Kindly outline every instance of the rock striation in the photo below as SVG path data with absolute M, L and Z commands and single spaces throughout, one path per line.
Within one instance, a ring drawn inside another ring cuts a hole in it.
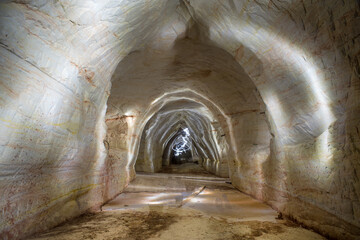
M 210 172 L 223 177 L 229 176 L 234 186 L 271 206 L 285 215 L 329 237 L 341 239 L 356 239 L 360 237 L 360 8 L 359 1 L 264 0 L 252 1 L 237 0 L 97 1 L 9 1 L 0 2 L 0 197 L 0 236 L 5 239 L 23 238 L 51 227 L 90 210 L 94 210 L 120 193 L 135 176 L 135 169 L 156 173 L 169 159 L 168 146 L 180 127 L 188 127 L 201 164 Z

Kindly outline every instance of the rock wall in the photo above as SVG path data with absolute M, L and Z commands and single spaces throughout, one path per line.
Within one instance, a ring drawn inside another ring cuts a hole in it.
M 185 18 L 187 27 L 186 36 L 193 38 L 205 46 L 214 45 L 229 52 L 243 68 L 257 88 L 253 96 L 257 97 L 256 107 L 232 111 L 227 108 L 244 103 L 248 98 L 210 98 L 226 116 L 221 122 L 227 135 L 226 139 L 232 159 L 228 161 L 230 173 L 233 183 L 240 189 L 266 202 L 285 214 L 329 236 L 342 239 L 351 239 L 359 236 L 358 206 L 359 202 L 358 161 L 357 145 L 359 141 L 357 128 L 359 120 L 358 83 L 358 4 L 354 2 L 334 1 L 330 3 L 323 1 L 296 1 L 292 2 L 268 1 L 245 2 L 241 1 L 183 1 L 181 6 L 186 10 L 180 14 Z M 198 68 L 202 62 L 193 60 L 202 47 L 198 46 L 191 54 L 186 55 L 185 44 L 177 40 L 172 48 L 166 50 L 171 53 L 175 49 L 180 49 L 181 57 L 174 57 L 174 63 L 178 63 L 178 59 L 188 59 L 189 64 L 182 64 L 177 68 L 160 63 L 170 55 L 163 52 L 160 60 L 153 53 L 145 52 L 142 58 L 147 70 L 136 67 L 139 76 L 143 71 L 151 86 L 142 84 L 149 92 L 152 88 L 159 92 L 153 98 L 185 87 L 207 97 L 220 91 L 218 84 L 207 81 L 205 86 L 198 88 L 197 83 L 170 82 L 178 75 L 188 73 L 188 69 Z M 238 82 L 233 83 L 232 87 L 244 85 L 243 76 L 238 76 Z M 196 77 L 206 79 L 205 71 L 199 69 Z M 150 79 L 162 80 L 162 86 L 156 87 Z M 157 64 L 148 63 L 148 55 Z M 218 65 L 227 72 L 226 67 L 217 61 Z M 195 75 L 188 75 L 186 79 L 192 79 Z M 157 75 L 165 70 L 166 74 Z M 210 91 L 211 86 L 218 86 Z
M 234 185 L 241 190 L 269 204 L 286 215 L 333 238 L 344 239 L 355 239 L 360 237 L 360 133 L 360 69 L 359 65 L 360 33 L 359 3 L 355 1 L 296 0 L 292 1 L 193 0 L 145 1 L 28 1 L 3 1 L 0 6 L 0 130 L 1 167 L 0 172 L 0 236 L 5 239 L 22 238 L 55 225 L 100 205 L 122 191 L 135 175 L 134 167 L 137 158 L 147 167 L 158 169 L 161 164 L 165 144 L 180 124 L 191 125 L 201 156 L 208 159 L 203 163 L 209 171 L 225 176 L 228 171 Z
M 114 189 L 109 180 L 105 148 L 103 143 L 106 133 L 104 121 L 106 110 L 106 103 L 110 90 L 112 73 L 121 59 L 146 41 L 168 16 L 167 11 L 172 12 L 177 5 L 166 2 L 148 3 L 142 2 L 124 4 L 117 1 L 2 1 L 0 5 L 0 133 L 0 150 L 1 154 L 0 167 L 0 239 L 13 239 L 22 238 L 56 225 L 102 203 L 120 192 L 121 189 Z M 124 187 L 123 181 L 119 186 Z
M 271 1 L 257 1 L 251 2 L 227 1 L 220 4 L 215 1 L 185 1 L 196 22 L 202 23 L 203 38 L 225 49 L 232 54 L 253 80 L 267 107 L 266 113 L 273 137 L 271 144 L 271 152 L 270 157 L 246 158 L 234 163 L 232 176 L 233 182 L 239 189 L 267 202 L 275 208 L 289 216 L 331 237 L 342 239 L 355 239 L 359 237 L 359 160 L 357 146 L 359 142 L 358 128 L 359 124 L 359 60 L 359 4 L 354 1 L 295 1 L 291 2 Z
M 198 150 L 202 158 L 201 164 L 210 172 L 223 177 L 228 177 L 228 165 L 227 161 L 229 157 L 224 149 L 228 148 L 227 142 L 221 138 L 221 134 L 223 131 L 219 124 L 216 129 L 211 123 L 217 122 L 214 118 L 203 105 L 194 102 L 186 101 L 178 101 L 166 105 L 149 120 L 142 133 L 144 140 L 140 145 L 140 147 L 135 166 L 137 170 L 148 172 L 156 172 L 161 170 L 163 165 L 163 156 L 168 162 L 170 157 L 170 152 L 168 152 L 168 156 L 164 156 L 165 150 L 168 145 L 172 146 L 172 142 L 177 133 L 180 128 L 189 130 L 189 141 L 192 141 L 193 148 Z
M 136 166 L 139 171 L 155 172 L 161 169 L 163 155 L 167 139 L 178 130 L 181 124 L 188 127 L 204 159 L 203 165 L 207 170 L 218 175 L 227 176 L 229 169 L 228 162 L 233 161 L 246 152 L 238 153 L 235 157 L 236 148 L 248 144 L 244 148 L 251 154 L 256 153 L 260 156 L 269 154 L 270 134 L 265 115 L 265 106 L 251 80 L 234 59 L 226 52 L 218 48 L 203 44 L 196 38 L 175 39 L 173 48 L 160 49 L 150 46 L 144 50 L 132 53 L 120 63 L 115 72 L 112 81 L 113 85 L 108 103 L 107 121 L 114 122 L 108 129 L 108 134 L 115 137 L 110 141 L 110 149 L 120 149 L 115 146 L 121 138 L 114 139 L 119 131 L 116 122 L 120 119 L 131 116 L 131 134 L 127 134 L 130 144 L 127 161 L 128 165 L 131 169 L 137 159 Z M 221 78 L 223 83 L 218 84 Z

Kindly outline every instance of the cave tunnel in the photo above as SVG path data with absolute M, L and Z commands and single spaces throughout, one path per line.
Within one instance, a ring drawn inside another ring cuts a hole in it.
M 177 133 L 172 140 L 168 144 L 167 148 L 171 148 L 170 157 L 169 155 L 170 160 L 169 161 L 170 165 L 177 164 L 192 163 L 192 143 L 188 128 L 184 128 L 184 129 L 180 128 Z M 163 155 L 163 159 L 165 158 L 166 160 L 166 156 Z
M 0 153 L 0 239 L 300 239 L 360 239 L 360 1 L 264 0 L 191 0 L 131 1 L 103 0 L 19 1 L 0 1 Z

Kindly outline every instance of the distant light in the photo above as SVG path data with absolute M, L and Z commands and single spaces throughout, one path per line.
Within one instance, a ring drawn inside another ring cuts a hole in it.
M 183 129 L 182 134 L 177 137 L 174 142 L 172 148 L 175 152 L 174 156 L 179 156 L 180 154 L 185 152 L 189 150 L 190 148 L 190 141 L 189 137 L 190 135 L 189 130 L 190 129 L 187 128 Z
M 186 136 L 190 136 L 189 130 L 190 129 L 186 128 L 183 130 L 186 135 Z

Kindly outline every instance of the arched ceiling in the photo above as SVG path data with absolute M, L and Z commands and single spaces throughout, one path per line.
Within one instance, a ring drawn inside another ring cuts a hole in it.
M 184 1 L 195 21 L 200 24 L 200 32 L 204 34 L 204 38 L 231 53 L 253 80 L 270 112 L 274 126 L 285 144 L 295 144 L 318 136 L 342 113 L 341 104 L 346 96 L 346 91 L 340 91 L 348 84 L 349 76 L 343 76 L 340 68 L 333 67 L 330 75 L 325 76 L 326 68 L 324 62 L 335 63 L 336 59 L 327 57 L 327 52 L 332 52 L 334 48 L 323 34 L 313 29 L 307 29 L 304 20 L 312 20 L 309 12 L 314 12 L 316 8 L 307 9 L 306 3 L 299 1 L 270 2 L 266 1 L 228 1 L 224 2 L 212 1 Z M 331 80 L 335 78 L 344 80 L 334 85 Z M 317 26 L 320 28 L 324 20 L 318 20 Z
M 142 141 L 136 163 L 137 169 L 144 171 L 152 172 L 160 170 L 162 166 L 163 156 L 170 139 L 177 134 L 180 128 L 188 128 L 192 140 L 202 154 L 205 160 L 209 160 L 213 166 L 222 165 L 226 166 L 222 171 L 227 172 L 227 162 L 229 157 L 225 151 L 229 148 L 226 141 L 222 139 L 223 135 L 223 131 L 210 111 L 202 104 L 187 100 L 171 101 L 165 105 L 155 114 L 151 118 L 147 123 L 141 135 Z M 214 167 L 210 171 L 219 174 L 221 170 Z
M 134 132 L 130 135 L 134 137 L 129 144 L 132 151 L 130 163 L 135 161 L 138 144 L 138 139 L 142 134 L 145 125 L 154 114 L 159 113 L 162 118 L 157 120 L 160 129 L 155 129 L 155 132 L 165 134 L 161 129 L 177 130 L 169 125 L 182 119 L 170 119 L 164 112 L 170 113 L 175 111 L 194 112 L 198 120 L 203 116 L 211 116 L 210 121 L 215 122 L 218 128 L 225 129 L 227 142 L 232 152 L 224 155 L 231 155 L 236 152 L 241 141 L 246 141 L 249 145 L 262 143 L 269 146 L 270 136 L 265 117 L 260 115 L 265 113 L 265 106 L 252 81 L 237 62 L 229 54 L 217 47 L 202 43 L 198 39 L 184 36 L 184 38 L 176 40 L 171 48 L 157 49 L 150 47 L 129 54 L 118 66 L 112 78 L 112 87 L 108 105 L 107 118 L 111 120 L 123 115 L 128 115 L 136 117 L 132 126 Z M 252 125 L 247 131 L 234 136 L 233 125 L 232 121 L 239 118 L 249 123 L 241 123 L 242 127 Z M 219 158 L 216 153 L 211 153 L 212 161 L 218 162 Z M 204 131 L 194 131 L 195 133 L 204 135 Z M 194 105 L 194 100 L 203 105 Z M 152 145 L 156 145 L 157 141 L 153 141 Z M 244 116 L 250 116 L 245 120 Z M 215 147 L 209 147 L 210 151 Z M 207 126 L 205 129 L 210 130 Z M 254 131 L 250 131 L 253 127 Z M 159 158 L 159 154 L 155 157 Z
M 5 211 L 0 222 L 0 227 L 11 236 L 26 236 L 20 232 L 26 227 L 27 234 L 54 225 L 91 207 L 106 201 L 123 189 L 134 174 L 130 170 L 136 159 L 140 144 L 140 137 L 150 119 L 163 110 L 170 113 L 183 110 L 211 120 L 211 124 L 222 130 L 228 149 L 230 177 L 238 188 L 263 200 L 285 213 L 327 232 L 331 232 L 344 224 L 352 230 L 360 226 L 359 157 L 359 111 L 360 105 L 359 74 L 359 5 L 358 1 L 266 0 L 249 1 L 241 0 L 207 0 L 121 1 L 115 0 L 93 1 L 12 1 L 0 2 L 0 89 L 0 150 L 2 154 L 1 167 L 0 205 Z M 29 218 L 44 222 L 43 226 L 33 226 Z M 301 217 L 297 212 L 305 206 L 307 210 Z M 323 222 L 330 217 L 333 224 L 329 227 Z M 104 146 L 104 140 L 110 142 L 108 151 Z M 189 101 L 200 103 L 204 108 L 195 105 Z M 305 179 L 299 185 L 298 178 Z
M 251 80 L 233 59 L 230 55 L 218 48 L 203 44 L 191 39 L 184 39 L 176 42 L 173 48 L 165 51 L 157 51 L 153 49 L 148 49 L 141 51 L 133 52 L 120 63 L 115 72 L 112 79 L 112 90 L 111 97 L 109 101 L 109 112 L 113 111 L 112 107 L 118 102 L 128 106 L 121 111 L 125 111 L 150 103 L 165 94 L 189 89 L 207 97 L 212 101 L 217 103 L 220 108 L 228 115 L 243 111 L 259 110 L 260 106 L 255 93 L 256 89 Z M 236 104 L 240 99 L 243 104 Z M 221 78 L 221 84 L 218 83 Z
M 350 76 L 340 70 L 345 66 L 336 56 L 327 57 L 327 52 L 332 52 L 335 46 L 331 45 L 325 32 L 314 32 L 306 27 L 304 20 L 313 21 L 310 16 L 305 3 L 294 1 L 277 3 L 230 1 L 180 1 L 169 19 L 149 40 L 140 51 L 132 52 L 119 65 L 113 74 L 113 95 L 119 92 L 119 99 L 115 100 L 116 96 L 110 96 L 110 113 L 112 101 L 131 102 L 126 108 L 134 110 L 145 101 L 155 98 L 162 94 L 185 88 L 189 88 L 205 96 L 218 95 L 212 99 L 229 115 L 244 111 L 256 111 L 260 108 L 254 91 L 259 91 L 260 102 L 264 101 L 269 112 L 273 131 L 284 144 L 296 144 L 319 136 L 344 110 L 344 103 L 347 93 L 343 86 L 348 85 Z M 236 59 L 237 63 L 220 50 L 225 50 Z M 142 88 L 147 90 L 139 98 L 137 93 Z M 331 79 L 343 79 L 335 83 Z M 216 86 L 217 90 L 211 90 L 211 86 Z M 221 78 L 221 86 L 217 85 Z
M 189 92 L 194 94 L 200 103 L 207 104 L 210 111 L 224 130 L 226 142 L 229 146 L 231 159 L 228 159 L 230 176 L 239 187 L 261 199 L 270 199 L 271 203 L 280 209 L 284 207 L 290 195 L 310 204 L 314 204 L 313 197 L 306 194 L 307 198 L 298 197 L 306 191 L 296 184 L 296 178 L 300 176 L 320 175 L 331 168 L 333 153 L 329 150 L 336 140 L 344 120 L 353 73 L 347 58 L 354 59 L 354 54 L 340 46 L 339 36 L 344 33 L 349 34 L 352 28 L 343 24 L 340 28 L 334 19 L 340 17 L 334 12 L 346 12 L 355 7 L 355 3 L 335 1 L 331 3 L 307 1 L 245 1 L 181 0 L 173 14 L 149 39 L 143 47 L 132 52 L 119 63 L 112 78 L 112 91 L 108 103 L 108 118 L 128 113 L 136 115 L 134 136 L 138 137 L 146 122 L 167 103 L 175 99 L 186 99 Z M 309 179 L 307 187 L 311 189 L 323 189 L 335 176 L 329 176 L 316 183 Z M 168 106 L 168 111 L 186 110 L 186 107 L 179 102 Z M 315 201 L 317 207 L 325 206 L 327 197 L 318 196 L 320 200 Z M 317 162 L 315 167 L 308 163 L 317 158 L 326 159 L 326 164 Z M 134 139 L 131 145 L 135 154 L 139 145 Z M 298 187 L 289 186 L 288 180 Z M 178 131 L 174 128 L 169 131 Z

